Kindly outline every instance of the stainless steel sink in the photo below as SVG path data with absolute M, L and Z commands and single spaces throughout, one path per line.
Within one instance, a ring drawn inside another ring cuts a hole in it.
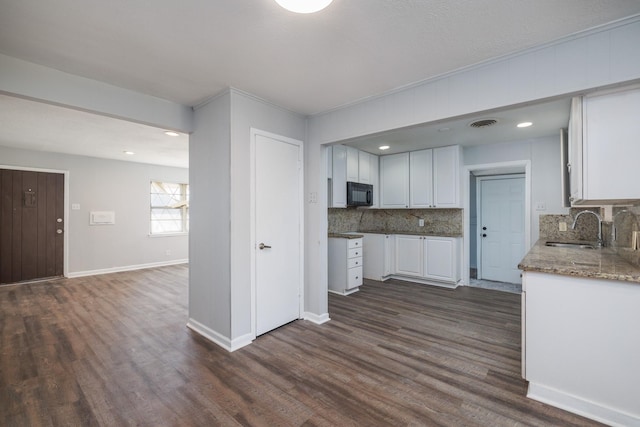
M 590 249 L 594 249 L 597 248 L 593 245 L 588 243 L 568 242 L 556 242 L 550 241 L 545 244 L 547 246 L 565 248 L 569 248 Z

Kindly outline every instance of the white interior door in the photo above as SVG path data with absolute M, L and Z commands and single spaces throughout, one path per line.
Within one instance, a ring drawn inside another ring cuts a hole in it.
M 494 177 L 479 178 L 479 190 L 478 195 L 480 202 L 479 232 L 480 236 L 480 260 L 479 278 L 484 279 L 512 283 L 521 283 L 520 273 L 517 266 L 524 255 L 525 247 L 525 178 L 520 176 L 498 178 Z
M 260 335 L 294 320 L 300 318 L 300 300 L 302 284 L 302 241 L 301 236 L 302 214 L 302 146 L 300 142 L 273 135 L 254 132 L 255 152 L 255 201 L 255 305 L 256 335 Z

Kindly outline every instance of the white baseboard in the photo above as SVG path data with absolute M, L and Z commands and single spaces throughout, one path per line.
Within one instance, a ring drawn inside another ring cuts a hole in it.
M 313 313 L 307 312 L 305 312 L 303 318 L 303 319 L 319 325 L 327 322 L 330 321 L 329 315 L 330 314 L 326 313 L 319 315 Z
M 231 340 L 195 320 L 190 318 L 187 323 L 187 327 L 205 338 L 230 352 L 237 350 L 252 343 L 253 339 L 252 334 L 247 334 L 241 337 Z
M 182 260 L 177 260 L 158 262 L 143 264 L 114 267 L 103 269 L 84 271 L 68 273 L 67 276 L 69 278 L 73 278 L 90 276 L 120 272 L 130 271 L 151 268 L 182 264 L 188 263 L 190 261 L 187 259 L 180 259 Z
M 562 409 L 611 426 L 640 426 L 640 416 L 627 413 L 621 411 L 610 407 L 569 394 L 565 392 L 534 383 L 530 383 L 528 390 L 527 397 Z
M 386 277 L 388 278 L 416 283 L 423 284 L 440 287 L 451 289 L 456 289 L 461 282 L 459 281 L 454 282 L 442 281 L 418 278 L 410 276 L 399 275 L 395 274 L 396 275 L 391 275 Z

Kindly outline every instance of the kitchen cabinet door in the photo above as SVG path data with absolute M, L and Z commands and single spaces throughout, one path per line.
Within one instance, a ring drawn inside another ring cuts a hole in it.
M 395 235 L 395 273 L 401 275 L 413 276 L 420 277 L 424 276 L 424 240 L 422 236 L 402 235 Z
M 568 154 L 568 164 L 570 187 L 570 202 L 583 200 L 582 179 L 582 145 L 583 141 L 582 134 L 582 97 L 573 97 L 571 104 L 571 108 L 568 132 L 569 139 Z
M 392 264 L 393 246 L 392 248 L 393 235 L 372 233 L 365 233 L 363 239 L 363 266 L 363 274 L 365 278 L 380 281 L 385 280 L 392 272 L 391 268 Z
M 625 90 L 594 96 L 589 95 L 583 98 L 583 195 L 585 200 L 640 200 L 640 187 L 633 176 L 638 169 L 638 159 L 640 159 L 640 145 L 637 138 L 640 133 L 640 121 L 637 116 L 640 109 L 640 87 L 633 90 Z
M 383 156 L 380 159 L 380 197 L 381 199 L 380 208 L 407 208 L 409 205 L 408 200 L 409 178 L 409 153 L 402 153 L 398 154 Z
M 380 206 L 380 191 L 379 168 L 379 157 L 373 154 L 369 154 L 370 182 L 373 186 L 373 199 L 371 207 L 375 208 Z
M 358 182 L 366 184 L 371 184 L 371 167 L 370 154 L 362 151 L 358 151 Z
M 383 246 L 384 244 L 383 253 L 383 277 L 387 277 L 391 275 L 395 270 L 394 256 L 395 252 L 395 235 L 384 234 L 384 239 Z
M 424 276 L 430 279 L 449 282 L 457 282 L 459 279 L 458 268 L 458 253 L 459 239 L 455 238 L 441 237 L 424 237 L 424 251 L 425 255 Z
M 359 182 L 359 152 L 356 148 L 350 147 L 346 147 L 346 181 L 353 182 Z
M 427 149 L 418 151 L 410 152 L 410 164 L 409 168 L 410 180 L 409 184 L 410 200 L 410 207 L 415 208 L 429 208 L 433 207 L 433 149 Z
M 345 146 L 339 145 L 332 146 L 332 175 L 331 200 L 330 207 L 338 208 L 342 208 L 346 207 L 347 200 L 346 199 L 346 192 L 347 170 L 346 164 L 347 160 L 347 151 Z
M 450 146 L 433 149 L 433 203 L 434 207 L 443 208 L 455 208 L 460 207 L 460 161 L 461 155 L 459 146 Z

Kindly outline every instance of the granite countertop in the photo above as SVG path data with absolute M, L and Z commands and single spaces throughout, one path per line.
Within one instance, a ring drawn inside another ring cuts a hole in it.
M 517 267 L 524 271 L 533 271 L 554 274 L 582 277 L 624 281 L 640 283 L 640 267 L 627 261 L 617 253 L 616 249 L 608 247 L 596 249 L 588 249 L 557 247 L 546 246 L 547 239 L 540 239 L 523 259 Z
M 429 231 L 422 232 L 410 231 L 385 231 L 377 230 L 373 231 L 365 230 L 360 230 L 359 233 L 376 234 L 383 234 L 406 235 L 428 236 L 439 237 L 451 237 L 458 238 L 463 236 L 459 234 L 446 233 Z
M 329 233 L 328 236 L 330 238 L 335 238 L 354 239 L 362 238 L 365 237 L 361 234 L 338 233 L 337 233 Z

